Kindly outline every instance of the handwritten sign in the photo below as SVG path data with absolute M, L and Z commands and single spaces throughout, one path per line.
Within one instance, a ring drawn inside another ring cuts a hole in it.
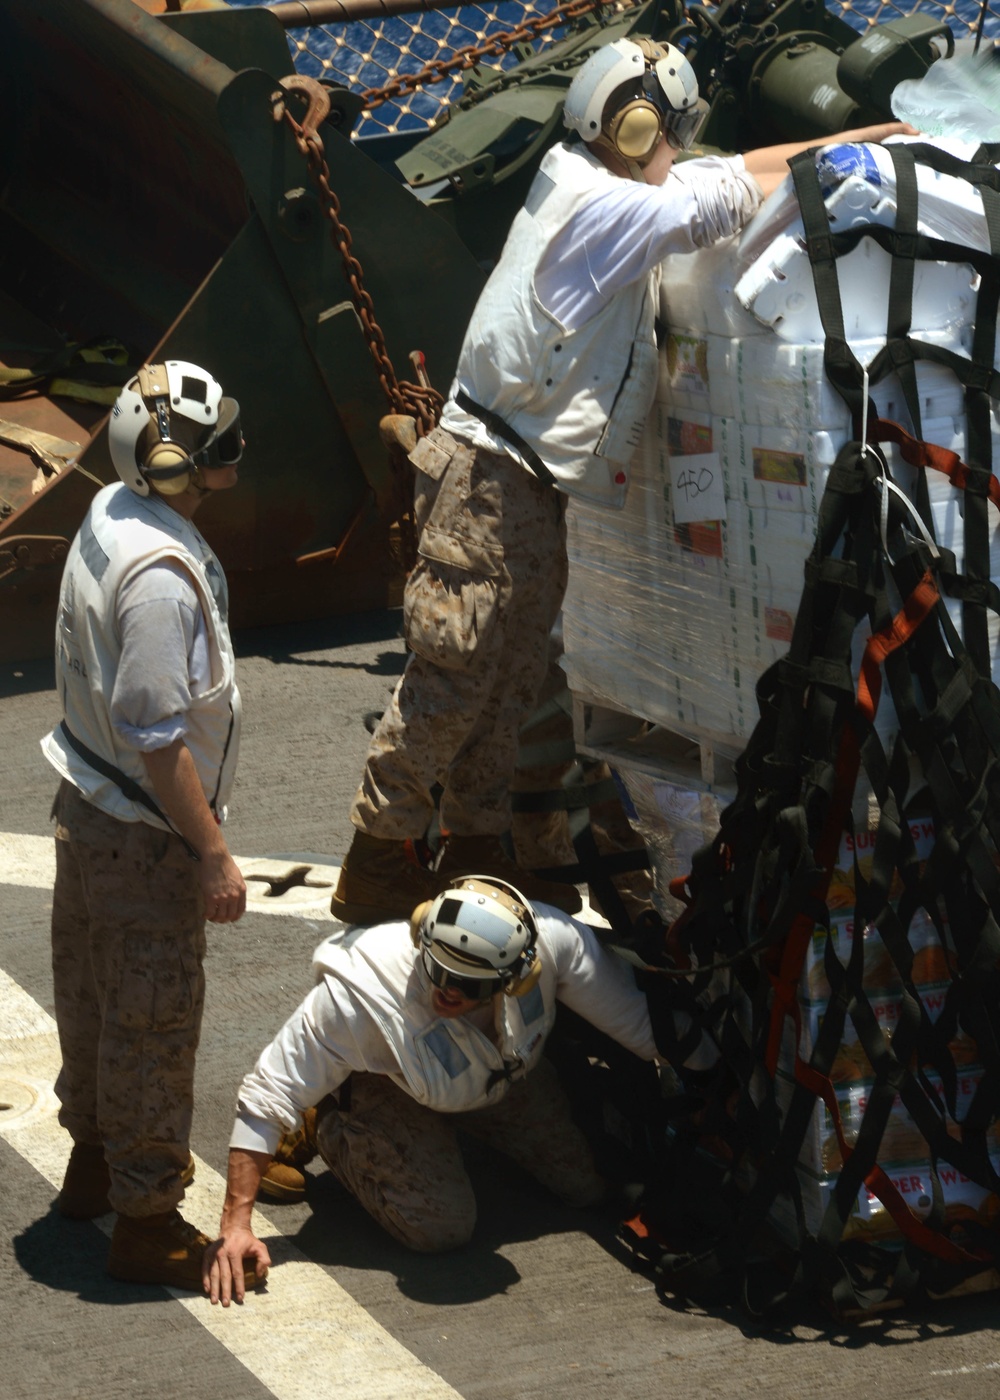
M 719 455 L 715 453 L 671 456 L 670 463 L 673 512 L 675 523 L 680 524 L 711 520 L 726 520 L 726 506 L 722 468 Z

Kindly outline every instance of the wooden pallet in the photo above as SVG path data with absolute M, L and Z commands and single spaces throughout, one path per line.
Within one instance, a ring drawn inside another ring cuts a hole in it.
M 604 760 L 613 768 L 622 766 L 636 768 L 653 776 L 684 785 L 692 790 L 729 794 L 735 790 L 734 762 L 739 752 L 739 741 L 732 736 L 711 735 L 695 738 L 672 731 L 618 707 L 606 700 L 589 697 L 573 692 L 573 730 L 577 751 L 586 756 Z

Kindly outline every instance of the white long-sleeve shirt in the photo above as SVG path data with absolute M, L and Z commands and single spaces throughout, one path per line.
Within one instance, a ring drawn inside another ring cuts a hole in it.
M 438 1018 L 431 1007 L 432 986 L 403 921 L 337 934 L 319 946 L 313 960 L 319 981 L 264 1052 L 241 1086 L 231 1147 L 273 1154 L 283 1131 L 297 1127 L 301 1113 L 338 1088 L 353 1071 L 384 1074 L 417 1101 L 439 1112 L 463 1112 L 496 1103 L 538 1060 L 554 1021 L 557 999 L 645 1060 L 657 1056 L 645 996 L 637 987 L 629 964 L 603 949 L 590 929 L 549 906 L 536 907 L 542 974 L 535 988 L 524 997 L 501 995 L 469 1017 Z
M 690 253 L 738 233 L 760 206 L 763 196 L 755 178 L 746 171 L 743 157 L 704 156 L 675 164 L 663 185 L 653 186 L 621 178 L 612 181 L 576 213 L 552 241 L 535 272 L 535 290 L 545 310 L 569 330 L 575 330 L 593 316 L 623 288 L 642 279 L 669 255 Z
M 706 157 L 671 169 L 663 185 L 651 186 L 618 177 L 583 144 L 558 144 L 547 152 L 471 318 L 440 427 L 481 449 L 508 454 L 537 471 L 510 433 L 524 439 L 565 493 L 616 509 L 625 504 L 631 465 L 655 392 L 659 366 L 655 329 L 662 259 L 669 253 L 688 253 L 738 232 L 758 208 L 763 192 L 741 158 Z M 469 401 L 499 416 L 507 431 L 492 430 Z

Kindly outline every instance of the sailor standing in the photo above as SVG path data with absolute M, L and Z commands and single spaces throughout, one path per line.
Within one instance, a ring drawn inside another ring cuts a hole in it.
M 373 738 L 350 818 L 356 830 L 332 903 L 333 914 L 350 923 L 405 916 L 418 901 L 434 897 L 453 875 L 473 870 L 511 880 L 528 896 L 574 912 L 581 906 L 575 889 L 518 871 L 503 851 L 520 726 L 531 711 L 545 671 L 549 635 L 560 610 L 567 579 L 565 510 L 568 495 L 616 509 L 626 501 L 632 457 L 654 397 L 657 375 L 655 324 L 661 261 L 669 254 L 691 252 L 738 233 L 784 176 L 788 160 L 811 143 L 783 145 L 738 156 L 674 161 L 691 142 L 703 114 L 694 71 L 677 47 L 621 39 L 594 52 L 581 67 L 566 95 L 564 117 L 572 138 L 548 151 L 471 319 L 441 423 L 409 455 L 416 472 L 415 503 L 419 555 L 403 596 L 408 663 Z M 434 872 L 414 862 L 411 843 L 429 828 L 433 785 L 441 784 L 440 823 L 446 838 Z M 828 141 L 873 140 L 912 129 L 899 122 L 829 137 Z
M 52 923 L 55 1010 L 63 1062 L 55 1089 L 73 1146 L 57 1206 L 62 1215 L 81 1220 L 117 1211 L 107 1268 L 116 1279 L 198 1289 L 205 1238 L 176 1211 L 193 1171 L 189 1148 L 195 1061 L 204 1001 L 205 922 L 234 923 L 245 911 L 246 886 L 221 833 L 239 748 L 240 706 L 227 619 L 228 595 L 222 568 L 191 519 L 206 497 L 235 486 L 243 444 L 238 407 L 209 372 L 185 361 L 145 366 L 116 399 L 109 428 L 111 457 L 122 482 L 99 490 L 69 551 L 61 587 L 56 636 L 56 676 L 65 718 L 42 742 L 43 752 L 62 777 L 52 812 L 56 820 L 56 871 Z

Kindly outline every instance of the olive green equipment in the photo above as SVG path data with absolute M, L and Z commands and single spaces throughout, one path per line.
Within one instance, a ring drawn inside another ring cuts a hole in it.
M 308 121 L 312 102 L 287 83 L 292 67 L 285 27 L 303 22 L 302 6 L 219 8 L 153 16 L 129 0 L 0 0 L 0 233 L 5 251 L 0 297 L 0 653 L 6 660 L 48 655 L 64 554 L 98 485 L 114 480 L 105 427 L 107 407 L 138 366 L 182 358 L 208 367 L 242 405 L 246 445 L 239 489 L 224 505 L 208 499 L 198 520 L 229 576 L 234 626 L 267 624 L 384 606 L 399 601 L 412 530 L 405 507 L 409 410 L 382 387 L 418 357 L 437 391 L 448 391 L 470 313 L 545 150 L 565 135 L 561 105 L 576 69 L 596 47 L 625 36 L 684 46 L 707 106 L 694 149 L 733 150 L 775 139 L 820 135 L 884 116 L 892 85 L 924 71 L 952 42 L 946 26 L 919 15 L 872 28 L 864 38 L 814 0 L 681 7 L 676 0 L 597 10 L 569 24 L 558 43 L 518 47 L 513 68 L 482 63 L 466 72 L 462 94 L 425 132 L 351 139 L 363 103 L 359 94 L 327 84 L 317 141 L 363 283 L 362 296 L 332 231 L 330 200 L 287 120 Z M 49 450 L 53 441 L 81 445 L 78 453 Z

